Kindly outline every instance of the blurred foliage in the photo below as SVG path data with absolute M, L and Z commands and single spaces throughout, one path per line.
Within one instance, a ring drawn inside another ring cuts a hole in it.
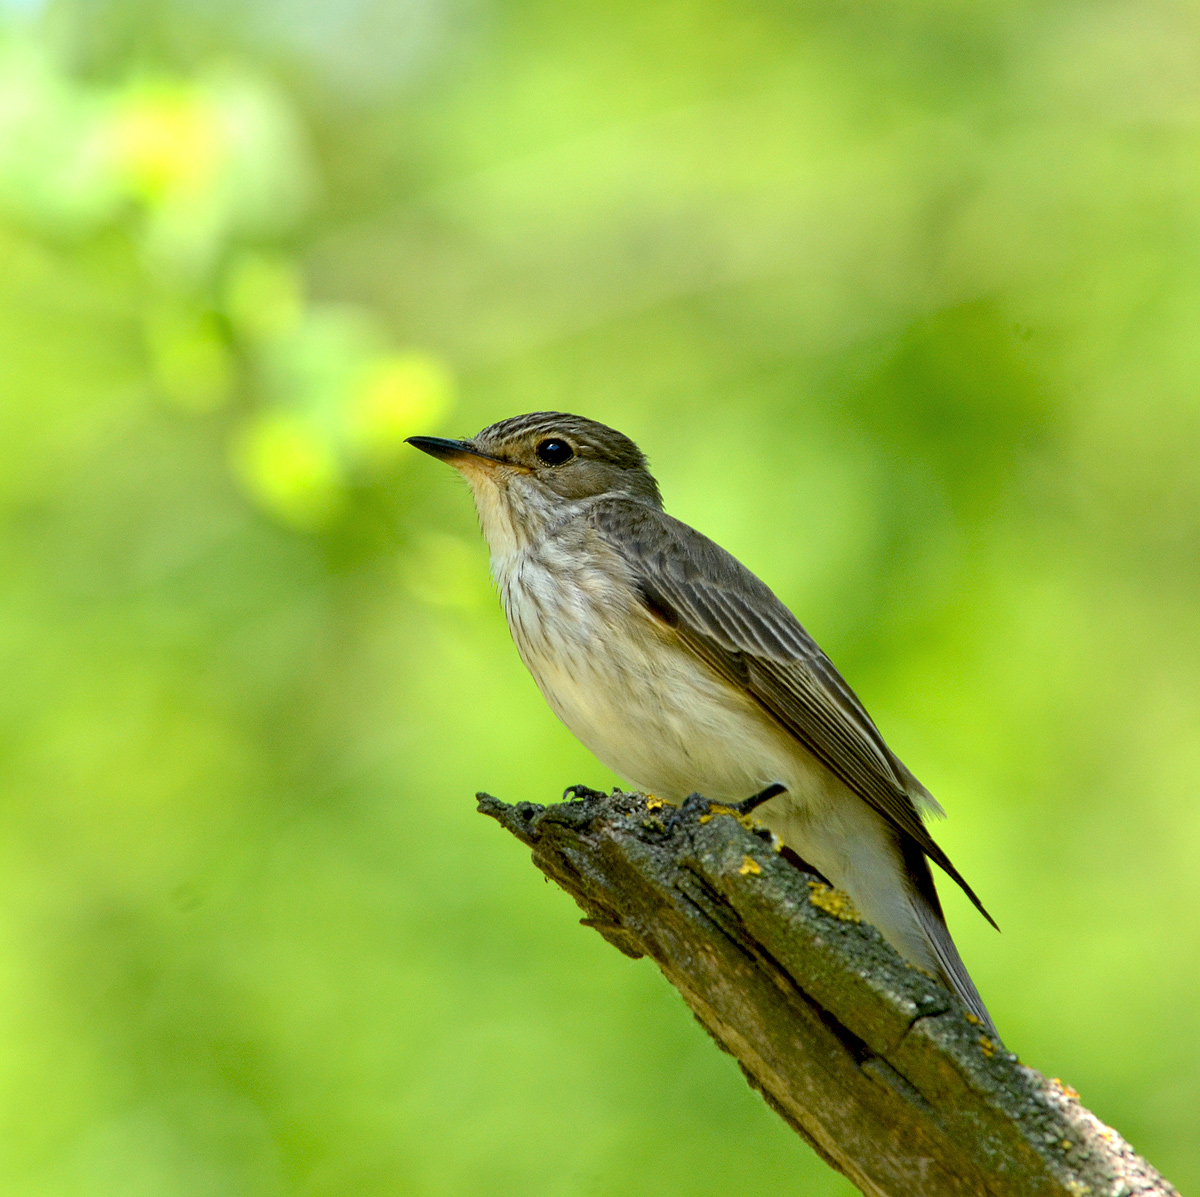
M 405 437 L 441 415 L 448 405 L 450 380 L 440 361 L 415 352 L 395 353 L 369 309 L 309 302 L 294 247 L 272 243 L 296 229 L 315 189 L 312 157 L 292 107 L 275 87 L 245 70 L 213 69 L 193 79 L 170 75 L 161 64 L 129 66 L 117 83 L 97 83 L 74 75 L 35 38 L 25 35 L 0 44 L 0 201 L 16 229 L 37 232 L 58 249 L 101 241 L 106 232 L 121 236 L 130 255 L 144 326 L 147 373 L 164 400 L 200 414 L 243 399 L 232 451 L 237 474 L 253 497 L 282 520 L 308 529 L 326 523 L 339 507 L 353 476 L 364 463 L 390 466 Z
M 555 723 L 509 645 L 466 494 L 447 471 L 401 446 L 409 432 L 469 432 L 516 411 L 565 407 L 619 426 L 650 451 L 671 510 L 723 542 L 779 590 L 839 663 L 896 748 L 951 813 L 937 834 L 1005 928 L 999 938 L 946 890 L 955 936 L 1007 1040 L 1028 1062 L 1068 1080 L 1185 1191 L 1200 1184 L 1200 296 L 1200 9 L 1173 1 L 827 0 L 809 5 L 680 0 L 581 6 L 466 0 L 6 0 L 0 55 L 0 753 L 1 1188 L 23 1195 L 847 1193 L 750 1091 L 648 966 L 620 960 L 472 807 L 473 790 L 544 801 L 570 782 L 615 782 Z

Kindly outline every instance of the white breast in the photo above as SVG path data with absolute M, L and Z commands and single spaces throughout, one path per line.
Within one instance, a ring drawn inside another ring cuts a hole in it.
M 755 706 L 681 648 L 639 603 L 630 585 L 613 577 L 620 564 L 598 554 L 594 543 L 586 554 L 556 541 L 494 559 L 493 568 L 517 649 L 552 709 L 583 744 L 618 774 L 643 790 L 677 801 L 696 790 L 715 801 L 743 799 L 774 780 L 794 777 L 798 766 L 793 745 L 770 725 Z

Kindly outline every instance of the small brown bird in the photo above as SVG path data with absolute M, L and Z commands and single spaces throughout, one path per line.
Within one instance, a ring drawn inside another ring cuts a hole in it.
M 575 415 L 541 411 L 501 421 L 466 441 L 414 436 L 408 443 L 455 466 L 472 487 L 494 574 L 516 647 L 553 711 L 600 760 L 640 789 L 677 803 L 695 791 L 714 802 L 754 809 L 787 846 L 852 898 L 859 911 L 912 963 L 940 976 L 992 1033 L 995 1028 L 949 934 L 928 863 L 930 859 L 957 882 L 990 923 L 980 901 L 923 825 L 922 811 L 941 812 L 936 801 L 888 747 L 855 694 L 799 622 L 766 585 L 717 544 L 664 512 L 658 487 L 640 450 L 629 438 L 606 426 Z

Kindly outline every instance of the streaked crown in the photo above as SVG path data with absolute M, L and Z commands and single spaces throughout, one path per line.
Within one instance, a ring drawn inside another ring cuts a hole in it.
M 645 456 L 632 440 L 609 426 L 576 415 L 556 412 L 535 412 L 506 419 L 484 429 L 466 444 L 479 453 L 530 472 L 543 485 L 564 499 L 577 499 L 605 493 L 619 493 L 662 507 L 657 483 L 649 471 Z

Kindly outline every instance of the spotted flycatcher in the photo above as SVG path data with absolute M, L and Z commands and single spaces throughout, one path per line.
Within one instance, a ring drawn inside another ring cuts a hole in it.
M 638 446 L 608 426 L 566 413 L 540 412 L 503 420 L 465 441 L 413 436 L 408 443 L 454 466 L 470 483 L 511 633 L 522 658 L 553 711 L 600 760 L 639 789 L 677 803 L 696 791 L 712 802 L 752 809 L 801 860 L 850 896 L 858 909 L 910 962 L 941 977 L 989 1030 L 991 1021 L 948 932 L 928 862 L 932 860 L 957 882 L 989 921 L 985 908 L 923 825 L 922 811 L 941 811 L 934 799 L 885 743 L 860 701 L 799 622 L 763 582 L 712 541 L 664 512 L 658 487 Z

